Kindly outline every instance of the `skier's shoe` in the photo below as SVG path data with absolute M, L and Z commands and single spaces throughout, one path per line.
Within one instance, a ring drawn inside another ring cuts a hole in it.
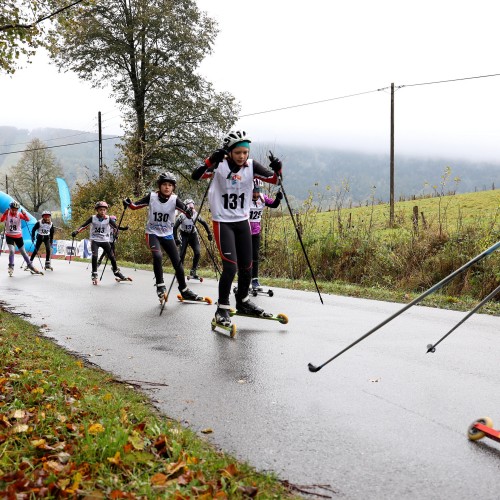
M 223 308 L 219 306 L 216 311 L 214 319 L 218 326 L 229 327 L 231 326 L 231 321 L 230 310 L 227 308 Z
M 209 297 L 200 296 L 195 293 L 186 287 L 184 290 L 180 290 L 180 294 L 177 295 L 178 300 L 182 302 L 199 303 L 203 303 L 212 304 L 212 299 Z
M 272 314 L 268 313 L 265 313 L 264 309 L 261 308 L 249 300 L 248 296 L 247 298 L 242 300 L 238 300 L 236 306 L 236 313 L 242 315 L 267 318 L 265 317 L 272 317 Z
M 34 275 L 43 275 L 43 272 L 38 270 L 38 269 L 31 264 L 31 265 L 28 266 L 29 271 Z
M 163 283 L 156 285 L 157 291 L 157 295 L 160 300 L 160 302 L 163 302 L 165 300 L 166 296 L 166 288 L 164 284 Z
M 132 281 L 132 279 L 128 277 L 125 276 L 121 273 L 119 268 L 117 268 L 114 272 L 115 278 L 117 282 L 126 281 Z
M 252 290 L 255 291 L 263 291 L 263 287 L 260 284 L 258 280 L 258 278 L 253 278 L 251 284 Z
M 30 266 L 26 265 L 24 268 L 24 271 L 30 271 Z
M 44 268 L 45 270 L 49 270 L 53 271 L 53 269 L 51 265 L 50 261 L 46 261 L 45 264 Z
M 231 338 L 235 337 L 237 333 L 237 328 L 235 323 L 231 323 L 231 313 L 230 306 L 223 304 L 219 304 L 216 311 L 215 315 L 211 322 L 212 331 L 213 329 L 214 331 L 217 327 L 222 329 L 228 331 Z
M 203 282 L 203 277 L 198 276 L 196 270 L 197 269 L 192 269 L 188 275 L 187 274 L 187 279 L 189 280 L 191 279 L 200 281 L 200 283 Z
M 14 269 L 14 265 L 9 264 L 8 267 L 8 274 L 11 278 L 13 275 Z
M 96 285 L 97 285 L 98 281 L 98 273 L 96 272 L 92 272 L 91 275 L 91 279 L 93 284 Z

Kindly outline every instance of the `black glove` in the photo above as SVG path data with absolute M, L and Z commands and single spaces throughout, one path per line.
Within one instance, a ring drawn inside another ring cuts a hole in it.
M 283 197 L 283 195 L 280 189 L 276 194 L 276 199 L 281 200 Z
M 213 237 L 211 233 L 208 233 L 207 237 L 208 239 L 208 241 L 212 241 L 213 239 Z
M 189 207 L 187 209 L 186 207 L 185 213 L 188 218 L 191 219 L 193 218 L 193 209 Z
M 132 200 L 128 197 L 126 198 L 122 201 L 122 202 L 125 209 L 129 207 L 128 206 L 132 204 Z
M 278 158 L 274 157 L 273 153 L 270 151 L 269 157 L 270 163 L 269 167 L 277 174 L 279 174 L 282 169 L 282 163 Z
M 212 168 L 216 169 L 219 163 L 223 161 L 227 153 L 226 150 L 225 150 L 221 148 L 216 150 L 209 156 L 209 160 L 211 167 Z
M 175 242 L 176 246 L 180 246 L 181 244 L 181 240 L 177 238 L 176 237 Z
M 71 235 L 74 239 L 76 237 L 78 233 L 77 231 L 73 231 L 71 234 Z

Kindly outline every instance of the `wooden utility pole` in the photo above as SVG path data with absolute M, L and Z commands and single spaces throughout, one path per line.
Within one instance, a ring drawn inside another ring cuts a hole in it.
M 102 134 L 101 117 L 101 113 L 99 110 L 98 115 L 98 123 L 99 153 L 99 171 L 98 169 L 99 174 L 99 178 L 101 178 L 103 173 L 102 170 L 103 170 L 102 159 Z
M 5 175 L 5 183 L 6 189 L 6 193 L 7 195 L 9 191 L 8 182 L 8 177 L 9 176 Z
M 394 83 L 391 83 L 391 113 L 390 136 L 390 222 L 389 220 L 390 227 L 394 227 Z

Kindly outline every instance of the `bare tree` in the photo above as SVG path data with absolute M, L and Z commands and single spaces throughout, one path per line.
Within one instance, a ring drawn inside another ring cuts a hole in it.
M 57 188 L 56 177 L 61 177 L 63 172 L 54 155 L 46 149 L 46 145 L 38 139 L 33 139 L 29 144 L 18 163 L 10 170 L 10 177 L 12 184 L 11 190 L 15 197 L 28 209 L 38 213 L 41 206 L 50 201 L 57 201 Z

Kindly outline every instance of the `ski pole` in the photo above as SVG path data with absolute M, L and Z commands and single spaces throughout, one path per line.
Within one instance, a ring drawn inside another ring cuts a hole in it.
M 216 276 L 216 280 L 218 281 L 218 275 L 221 275 L 221 272 L 217 264 L 213 254 L 208 243 L 206 243 L 200 232 L 199 235 L 206 249 L 213 264 Z
M 6 223 L 4 226 L 4 229 L 2 233 L 0 247 L 0 258 L 3 251 L 3 246 L 5 237 L 6 227 Z
M 398 311 L 376 326 L 352 343 L 335 355 L 317 367 L 311 363 L 308 364 L 309 371 L 316 372 L 354 346 L 388 323 L 414 305 L 418 303 L 426 297 L 441 288 L 449 282 L 455 277 L 500 247 L 500 241 L 499 241 L 483 252 L 475 257 L 458 269 L 430 288 Z
M 214 172 L 208 184 L 204 194 L 198 211 L 193 222 L 193 228 L 194 228 L 201 212 L 207 196 L 209 190 L 215 174 Z M 174 283 L 176 276 L 177 269 L 174 268 L 174 275 L 171 282 L 165 299 L 165 304 L 168 300 L 168 298 Z M 180 255 L 180 265 L 182 266 L 187 249 L 187 243 Z
M 290 206 L 287 195 L 282 182 L 281 175 L 278 175 L 278 179 L 280 187 L 282 191 L 290 214 L 292 220 L 301 246 L 313 280 L 319 296 L 321 303 L 324 304 L 323 300 L 312 269 L 301 235 L 296 224 L 295 219 Z M 275 159 L 273 153 L 269 150 L 269 158 L 271 162 Z
M 438 345 L 454 331 L 476 312 L 487 302 L 496 296 L 500 291 L 500 286 L 499 286 L 494 290 L 476 305 L 472 310 L 468 312 L 466 316 L 461 320 L 450 330 L 440 339 L 434 344 L 427 344 L 427 353 L 434 353 L 436 349 L 437 344 Z
M 125 212 L 127 207 L 125 206 L 123 210 L 119 221 L 117 225 L 117 227 L 118 229 L 121 225 Z M 105 263 L 99 281 L 101 281 L 108 261 L 108 255 L 106 255 Z M 113 235 L 113 242 L 117 241 L 116 240 L 114 232 Z

